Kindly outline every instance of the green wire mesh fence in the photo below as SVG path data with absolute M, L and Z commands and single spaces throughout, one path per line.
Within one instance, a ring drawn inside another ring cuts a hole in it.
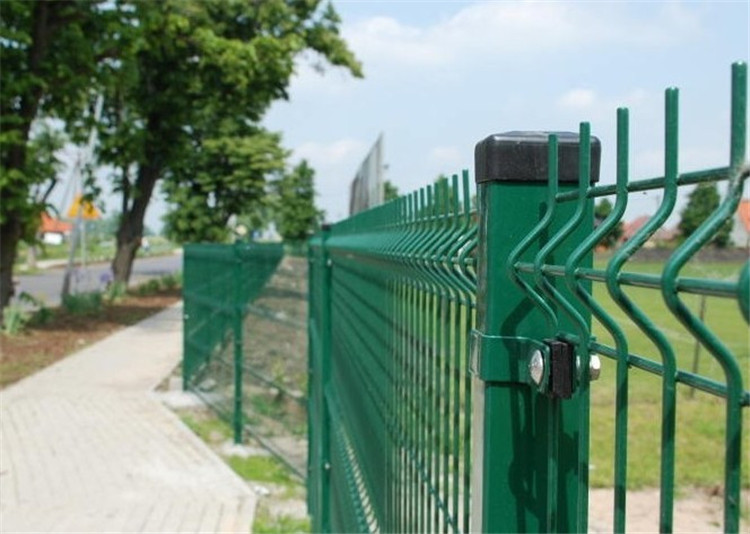
M 311 241 L 311 349 L 313 421 L 311 447 L 315 485 L 310 485 L 311 503 L 330 498 L 322 517 L 314 513 L 316 531 L 412 531 L 467 530 L 468 524 L 471 395 L 465 348 L 474 319 L 476 225 L 472 208 L 467 172 L 413 194 L 341 222 Z M 323 403 L 331 414 L 333 428 L 319 428 L 325 421 L 318 420 Z
M 273 454 L 301 478 L 305 477 L 307 422 L 305 389 L 307 371 L 305 322 L 307 311 L 306 262 L 304 258 L 285 257 L 282 244 L 238 243 L 233 245 L 211 244 L 190 244 L 184 248 L 184 347 L 183 372 L 184 388 L 196 394 L 219 415 L 232 425 L 235 442 L 240 443 L 247 434 Z
M 656 530 L 673 532 L 677 474 L 683 464 L 710 460 L 719 450 L 724 531 L 739 531 L 743 488 L 750 484 L 741 462 L 748 443 L 743 431 L 750 395 L 745 389 L 748 363 L 747 333 L 750 261 L 731 277 L 697 276 L 691 260 L 735 214 L 746 180 L 747 66 L 733 65 L 730 156 L 727 167 L 688 173 L 678 171 L 678 90 L 666 92 L 664 177 L 630 181 L 628 111 L 618 110 L 617 170 L 614 185 L 598 185 L 600 145 L 584 122 L 578 134 L 510 133 L 489 137 L 476 146 L 477 197 L 472 196 L 466 173 L 333 225 L 310 240 L 309 395 L 309 504 L 315 532 L 553 532 L 588 531 L 591 443 L 608 450 L 614 489 L 612 531 L 625 532 L 630 467 L 646 459 L 633 454 L 632 407 L 648 388 L 657 390 L 655 404 L 658 445 L 647 453 L 656 459 L 660 500 Z M 651 272 L 642 272 L 632 260 L 674 212 L 679 187 L 716 182 L 724 184 L 724 199 L 702 225 Z M 662 193 L 659 209 L 603 264 L 594 261 L 594 249 L 622 220 L 630 196 L 650 189 Z M 728 312 L 740 329 L 726 330 L 710 320 L 701 320 L 691 299 L 696 295 L 734 304 Z M 723 421 L 718 432 L 708 435 L 678 415 L 695 413 L 689 395 L 696 391 Z M 680 432 L 714 446 L 682 461 L 677 438 Z M 700 373 L 684 348 L 686 340 L 702 345 L 712 358 Z M 613 212 L 594 228 L 594 199 L 614 195 Z M 600 429 L 589 427 L 592 413 L 603 415 L 614 431 L 600 446 Z M 610 381 L 602 380 L 602 394 L 591 385 L 601 371 L 600 355 L 612 363 Z

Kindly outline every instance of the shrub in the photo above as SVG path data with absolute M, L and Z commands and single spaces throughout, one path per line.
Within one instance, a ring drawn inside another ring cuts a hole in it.
M 76 294 L 64 295 L 62 302 L 63 307 L 70 313 L 78 315 L 87 315 L 99 312 L 102 308 L 102 293 L 98 291 L 87 292 Z
M 14 303 L 5 308 L 3 316 L 3 332 L 8 335 L 16 335 L 22 332 L 30 320 L 31 316 L 28 310 L 23 307 L 20 303 Z
M 38 298 L 26 292 L 22 292 L 19 296 L 19 302 L 28 304 L 33 310 L 29 320 L 29 324 L 41 325 L 46 324 L 51 320 L 53 313 L 46 305 L 43 299 Z
M 182 280 L 181 273 L 171 273 L 173 274 L 168 274 L 161 277 L 161 283 L 164 289 L 171 290 L 175 289 L 181 286 Z
M 127 285 L 123 282 L 115 282 L 110 284 L 107 288 L 104 293 L 104 299 L 110 303 L 122 300 L 125 296 L 127 292 Z
M 144 296 L 151 295 L 157 293 L 160 289 L 160 285 L 159 280 L 155 279 L 151 279 L 141 284 L 135 290 L 136 294 L 140 296 Z

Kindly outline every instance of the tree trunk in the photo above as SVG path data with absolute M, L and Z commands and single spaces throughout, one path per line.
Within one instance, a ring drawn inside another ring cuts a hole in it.
M 161 174 L 161 168 L 154 165 L 146 165 L 139 168 L 134 197 L 132 205 L 129 210 L 123 213 L 117 233 L 117 250 L 112 263 L 112 267 L 114 282 L 128 283 L 132 272 L 132 267 L 137 251 L 140 247 L 143 234 L 145 213 L 152 195 L 154 187 Z
M 117 249 L 112 265 L 113 276 L 114 282 L 128 283 L 132 270 L 132 265 L 137 251 L 140 245 L 140 238 L 128 238 L 122 239 L 120 236 L 122 232 L 118 232 Z M 127 235 L 132 235 L 129 229 L 125 231 Z M 121 223 L 121 231 L 124 229 Z
M 5 212 L 5 222 L 0 225 L 0 322 L 4 311 L 14 293 L 13 278 L 13 269 L 24 228 L 23 213 L 15 208 Z M 9 131 L 17 131 L 17 138 L 4 155 L 2 164 L 6 173 L 15 170 L 23 172 L 26 166 L 27 148 L 31 126 L 39 108 L 40 101 L 43 95 L 44 84 L 37 81 L 21 97 L 20 108 L 18 112 L 18 121 Z M 59 28 L 57 18 L 59 11 L 68 7 L 62 3 L 37 2 L 34 7 L 31 34 L 32 40 L 28 49 L 28 72 L 38 77 L 51 40 Z M 29 184 L 23 180 L 19 184 L 17 179 L 13 179 L 10 185 L 14 190 L 9 187 L 0 193 L 5 202 L 26 198 L 29 194 Z
M 19 221 L 14 219 L 9 219 L 0 226 L 0 322 L 2 321 L 3 311 L 8 304 L 14 293 L 13 278 L 13 267 L 16 257 L 21 234 L 21 225 Z

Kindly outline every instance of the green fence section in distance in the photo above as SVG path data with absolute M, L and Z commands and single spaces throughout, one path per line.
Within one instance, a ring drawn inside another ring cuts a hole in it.
M 416 193 L 336 224 L 311 241 L 310 345 L 311 383 L 309 390 L 311 426 L 311 468 L 309 490 L 315 532 L 431 532 L 468 530 L 470 453 L 470 382 L 468 378 L 468 336 L 474 322 L 476 224 L 472 210 L 468 174 L 428 187 Z
M 183 388 L 197 391 L 214 389 L 205 380 L 216 381 L 205 373 L 212 361 L 219 360 L 230 362 L 229 373 L 232 379 L 232 408 L 227 411 L 231 416 L 236 443 L 242 440 L 243 418 L 244 321 L 254 300 L 258 297 L 276 270 L 283 256 L 282 244 L 248 243 L 239 242 L 233 245 L 215 244 L 189 244 L 184 247 L 183 284 L 184 311 L 183 336 Z
M 743 458 L 747 456 L 747 435 L 742 433 L 750 398 L 745 386 L 750 359 L 746 341 L 750 287 L 750 261 L 733 277 L 694 276 L 693 258 L 735 214 L 746 182 L 747 65 L 733 65 L 729 165 L 685 174 L 678 169 L 678 90 L 668 89 L 665 100 L 664 176 L 632 182 L 629 171 L 628 110 L 618 109 L 616 183 L 598 186 L 600 145 L 585 122 L 576 134 L 507 133 L 486 138 L 476 148 L 477 211 L 464 176 L 425 189 L 331 226 L 310 241 L 309 398 L 309 504 L 315 532 L 581 532 L 589 530 L 590 441 L 601 432 L 589 426 L 592 404 L 614 429 L 611 439 L 600 444 L 613 471 L 612 531 L 625 532 L 627 523 L 628 468 L 655 458 L 660 498 L 653 530 L 672 532 L 675 528 L 676 470 L 682 460 L 677 435 L 702 443 L 685 461 L 693 464 L 721 459 L 717 482 L 723 499 L 723 530 L 737 533 L 742 515 Z M 678 188 L 713 182 L 720 183 L 724 200 L 693 234 L 678 245 L 656 272 L 642 272 L 632 260 L 675 211 Z M 629 198 L 646 190 L 659 191 L 662 203 L 645 224 L 600 267 L 594 268 L 594 249 L 623 218 Z M 628 453 L 644 437 L 643 429 L 629 427 L 639 397 L 656 398 L 646 409 L 657 426 L 658 444 L 643 458 Z M 721 321 L 742 324 L 738 330 L 724 330 L 709 317 L 703 321 L 692 300 L 695 296 L 731 303 Z M 679 417 L 695 412 L 694 404 L 721 422 L 719 435 Z M 593 202 L 606 195 L 615 199 L 611 215 L 594 227 Z M 686 341 L 702 346 L 712 360 L 699 371 L 684 348 Z M 615 376 L 596 382 L 602 366 Z

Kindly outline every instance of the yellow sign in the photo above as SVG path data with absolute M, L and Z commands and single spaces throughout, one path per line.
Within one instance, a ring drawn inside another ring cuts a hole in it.
M 101 214 L 91 202 L 83 200 L 81 195 L 77 195 L 66 215 L 70 218 L 77 218 L 82 208 L 81 217 L 86 220 L 95 220 L 100 218 Z

